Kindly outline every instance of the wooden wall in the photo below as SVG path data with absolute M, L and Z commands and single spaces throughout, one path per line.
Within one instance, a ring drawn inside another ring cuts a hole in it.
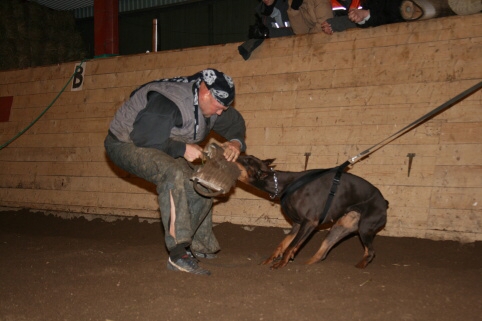
M 0 152 L 0 205 L 4 208 L 28 208 L 49 212 L 134 216 L 157 218 L 159 214 L 154 187 L 118 169 L 109 162 L 104 152 L 103 141 L 111 118 L 122 102 L 136 86 L 156 78 L 191 74 L 207 67 L 214 67 L 232 76 L 237 84 L 236 106 L 246 118 L 248 153 L 263 158 L 276 157 L 277 169 L 297 171 L 305 169 L 305 153 L 311 153 L 307 168 L 333 167 L 384 139 L 429 111 L 482 80 L 482 15 L 444 18 L 384 26 L 367 30 L 353 30 L 331 36 L 320 34 L 266 40 L 247 62 L 237 52 L 238 43 L 181 50 L 90 60 L 85 63 L 86 75 L 82 91 L 70 91 L 70 85 L 53 106 L 31 129 Z M 473 95 L 359 162 L 349 171 L 367 179 L 379 187 L 390 204 L 388 223 L 382 235 L 470 241 L 482 240 L 481 222 L 482 184 L 482 90 Z M 30 123 L 51 103 L 74 71 L 74 63 L 0 73 L 0 96 L 14 96 L 10 122 L 0 123 L 0 142 L 5 142 Z M 240 184 L 227 199 L 219 199 L 214 208 L 215 222 L 285 227 L 289 226 L 281 214 L 279 205 L 271 202 L 266 195 L 254 194 Z M 416 153 L 408 178 L 408 153 Z

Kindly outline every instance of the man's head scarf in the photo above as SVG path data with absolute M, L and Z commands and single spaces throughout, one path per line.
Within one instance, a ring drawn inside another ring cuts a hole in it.
M 170 78 L 156 80 L 145 84 L 133 91 L 130 96 L 131 97 L 140 89 L 146 85 L 155 82 L 178 82 L 183 83 L 194 82 L 192 90 L 194 98 L 194 115 L 196 124 L 194 130 L 194 138 L 196 140 L 199 121 L 198 117 L 199 101 L 199 89 L 202 82 L 204 82 L 211 94 L 219 103 L 225 107 L 230 107 L 234 100 L 235 94 L 235 87 L 232 78 L 217 70 L 212 68 L 208 68 L 190 76 L 185 76 Z
M 215 69 L 210 68 L 201 71 L 191 76 L 187 77 L 188 81 L 195 81 L 199 87 L 202 80 L 204 82 L 214 98 L 222 105 L 225 107 L 230 107 L 234 100 L 235 96 L 235 87 L 232 78 L 221 72 Z

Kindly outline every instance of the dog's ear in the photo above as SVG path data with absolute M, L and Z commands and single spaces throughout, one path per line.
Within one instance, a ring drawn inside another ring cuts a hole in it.
M 267 159 L 263 160 L 263 163 L 268 166 L 269 166 L 275 161 L 274 157 L 273 159 Z

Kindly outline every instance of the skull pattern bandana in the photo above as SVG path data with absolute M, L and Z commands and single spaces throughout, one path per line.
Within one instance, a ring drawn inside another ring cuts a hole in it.
M 198 87 L 203 80 L 210 91 L 214 98 L 225 107 L 230 107 L 234 100 L 235 94 L 235 87 L 232 78 L 222 72 L 218 71 L 219 70 L 209 68 L 199 72 L 191 76 L 187 77 L 188 81 L 196 81 Z

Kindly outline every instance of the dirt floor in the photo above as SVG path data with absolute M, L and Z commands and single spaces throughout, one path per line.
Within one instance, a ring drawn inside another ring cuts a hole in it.
M 482 242 L 467 244 L 406 238 L 376 237 L 375 242 L 378 257 L 364 270 L 355 269 L 354 265 L 362 256 L 362 247 L 356 237 L 350 238 L 331 251 L 326 261 L 312 265 L 303 264 L 318 248 L 326 232 L 317 232 L 296 258 L 285 269 L 273 270 L 259 263 L 270 254 L 285 234 L 280 228 L 248 228 L 227 223 L 216 225 L 215 232 L 223 249 L 215 260 L 202 260 L 202 265 L 212 271 L 212 276 L 198 276 L 166 270 L 167 253 L 164 248 L 160 223 L 140 222 L 136 219 L 108 222 L 98 219 L 90 221 L 83 218 L 65 219 L 24 210 L 16 212 L 0 212 L 0 321 L 73 320 L 127 321 L 134 320 L 258 320 L 439 320 L 482 320 Z

